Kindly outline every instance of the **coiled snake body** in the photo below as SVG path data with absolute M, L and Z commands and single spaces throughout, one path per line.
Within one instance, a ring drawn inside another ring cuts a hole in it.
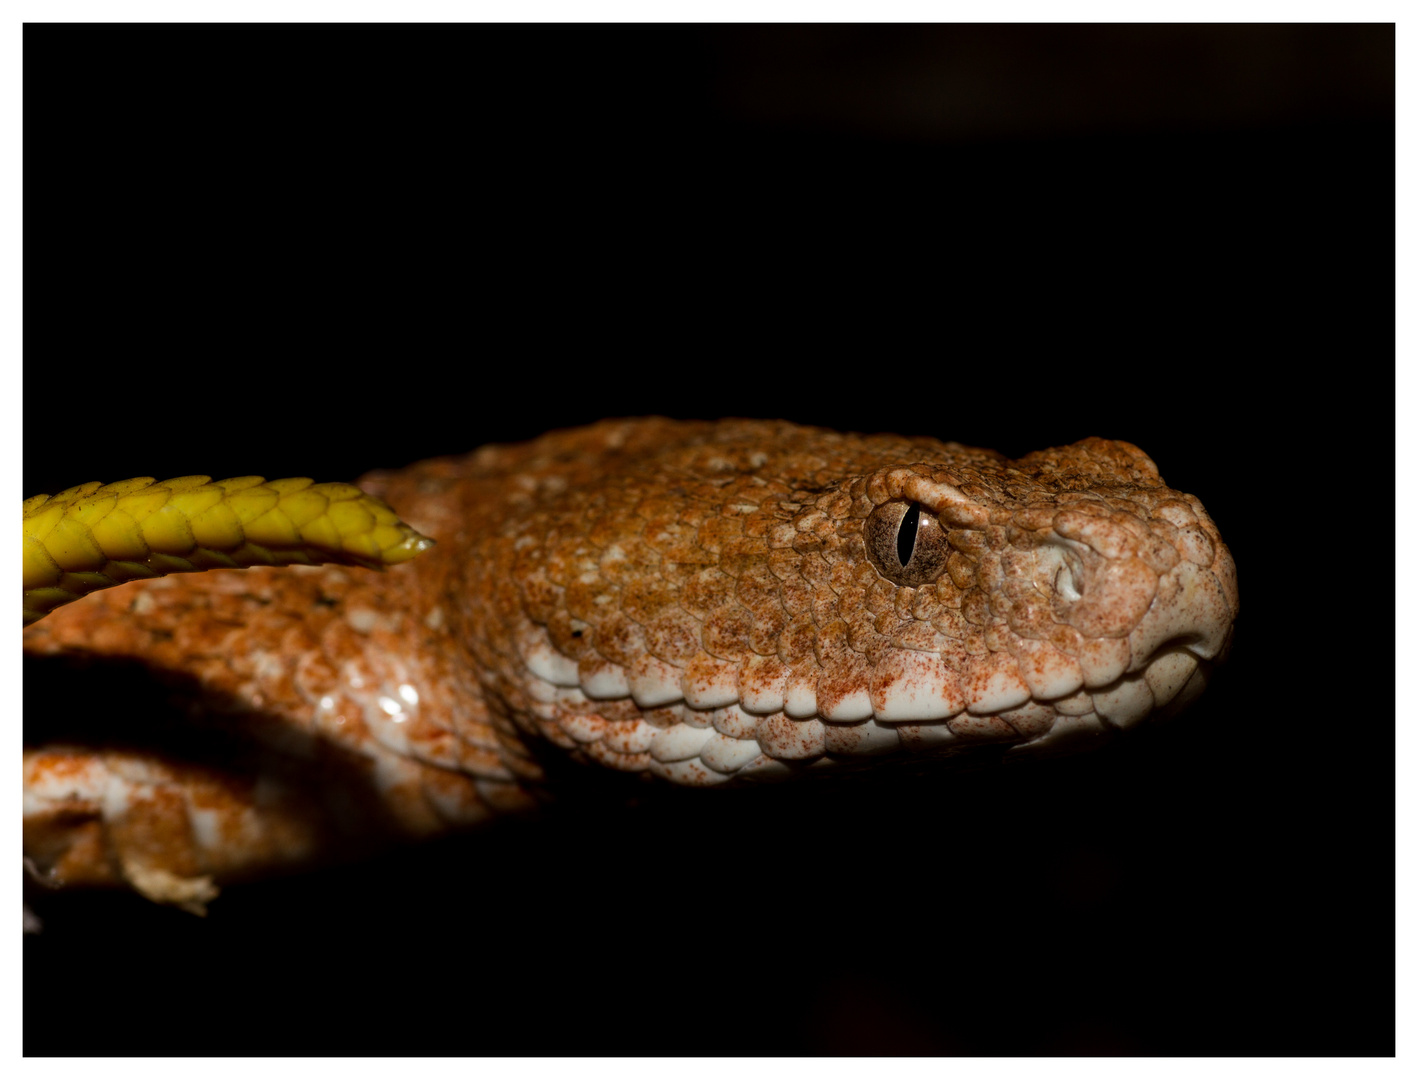
M 770 421 L 679 422 L 653 418 L 604 423 L 366 477 L 362 484 L 438 545 L 387 573 L 346 566 L 259 567 L 136 581 L 57 610 L 25 631 L 26 653 L 99 663 L 139 663 L 162 677 L 191 720 L 177 748 L 125 741 L 122 731 L 30 733 L 25 753 L 25 848 L 32 869 L 51 884 L 127 884 L 153 898 L 199 910 L 219 883 L 303 864 L 354 835 L 428 836 L 537 805 L 556 759 L 689 785 L 716 786 L 816 772 L 849 763 L 981 752 L 1018 756 L 1088 745 L 1193 699 L 1227 646 L 1238 607 L 1234 563 L 1198 499 L 1166 488 L 1152 462 L 1132 444 L 1093 439 L 1017 459 L 931 439 L 852 435 Z

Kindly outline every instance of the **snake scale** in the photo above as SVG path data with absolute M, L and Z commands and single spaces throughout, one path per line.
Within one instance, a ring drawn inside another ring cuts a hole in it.
M 1228 647 L 1238 604 L 1234 561 L 1198 499 L 1166 487 L 1152 461 L 1133 444 L 1094 438 L 1009 460 L 998 453 L 925 438 L 849 434 L 775 421 L 610 420 L 363 478 L 371 509 L 345 532 L 385 528 L 374 548 L 311 558 L 269 534 L 239 563 L 340 560 L 354 565 L 259 566 L 136 580 L 51 612 L 27 610 L 26 653 L 40 662 L 140 666 L 182 711 L 183 726 L 169 745 L 131 739 L 98 716 L 80 732 L 26 730 L 24 851 L 33 875 L 52 885 L 118 885 L 199 912 L 223 883 L 301 867 L 370 837 L 424 838 L 540 806 L 568 770 L 584 778 L 604 769 L 688 786 L 721 787 L 921 758 L 1010 759 L 1084 748 L 1193 700 Z M 210 520 L 215 499 L 273 488 L 252 477 L 213 486 L 182 477 L 189 488 L 218 493 L 192 507 Z M 189 556 L 160 568 L 179 571 L 234 563 Z M 398 547 L 407 564 L 377 571 L 379 549 Z M 436 545 L 427 546 L 380 507 L 386 503 Z M 344 500 L 359 497 L 348 485 L 318 485 Z M 82 492 L 139 492 L 140 481 Z

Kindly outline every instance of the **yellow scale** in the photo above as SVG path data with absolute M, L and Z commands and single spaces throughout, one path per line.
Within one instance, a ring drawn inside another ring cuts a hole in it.
M 384 502 L 347 483 L 315 483 L 307 477 L 267 481 L 255 475 L 212 482 L 208 475 L 191 475 L 158 482 L 147 476 L 104 485 L 96 481 L 72 487 L 54 496 L 38 495 L 24 500 L 24 621 L 26 626 L 57 608 L 92 592 L 136 579 L 225 567 L 333 563 L 379 568 L 409 560 L 434 543 L 403 522 Z

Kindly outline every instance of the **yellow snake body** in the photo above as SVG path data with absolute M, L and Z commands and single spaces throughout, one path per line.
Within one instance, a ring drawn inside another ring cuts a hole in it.
M 316 484 L 306 477 L 267 481 L 255 475 L 212 482 L 207 475 L 191 475 L 160 482 L 146 476 L 109 484 L 91 482 L 67 489 L 54 496 L 38 495 L 24 501 L 24 624 L 91 592 L 133 580 L 211 569 L 334 562 L 378 568 L 410 559 L 432 543 L 401 522 L 388 506 L 346 483 Z
M 1091 745 L 1193 700 L 1227 647 L 1238 605 L 1233 561 L 1198 499 L 1170 489 L 1138 447 L 1094 438 L 1014 459 L 933 439 L 851 435 L 775 421 L 678 422 L 652 418 L 609 422 L 366 477 L 362 486 L 197 478 L 84 487 L 26 503 L 26 621 L 99 586 L 176 568 L 335 560 L 347 565 L 267 567 L 129 582 L 52 613 L 25 631 L 35 662 L 138 665 L 155 673 L 192 728 L 184 749 L 47 732 L 26 746 L 26 855 L 36 874 L 51 884 L 120 884 L 197 911 L 220 882 L 305 864 L 353 837 L 425 837 L 538 804 L 564 761 L 584 780 L 605 769 L 688 786 L 721 786 L 895 760 L 982 754 L 1017 757 Z M 412 557 L 420 557 L 380 574 L 366 567 Z

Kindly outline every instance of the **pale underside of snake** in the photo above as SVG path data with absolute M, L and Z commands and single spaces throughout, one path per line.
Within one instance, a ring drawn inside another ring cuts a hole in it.
M 48 885 L 119 885 L 199 912 L 221 883 L 302 867 L 369 838 L 425 838 L 540 806 L 569 771 L 588 782 L 605 769 L 680 785 L 719 787 L 919 758 L 1018 758 L 1084 748 L 1193 700 L 1228 647 L 1238 604 L 1234 562 L 1198 499 L 1168 488 L 1141 449 L 1096 438 L 1016 459 L 935 439 L 853 435 L 773 421 L 617 420 L 364 477 L 360 486 L 437 543 L 430 549 L 380 504 L 341 484 L 312 489 L 347 505 L 345 517 L 290 503 L 273 533 L 268 509 L 309 483 L 182 479 L 163 489 L 185 557 L 114 553 L 134 536 L 147 481 L 78 489 L 53 510 L 26 603 L 25 653 L 68 663 L 142 665 L 159 694 L 183 709 L 184 730 L 171 747 L 124 738 L 122 709 L 77 733 L 41 731 L 34 687 L 27 697 L 24 810 L 26 865 Z M 76 594 L 153 571 L 323 559 L 302 549 L 301 521 L 326 532 L 346 565 L 257 566 L 129 581 L 53 611 L 59 578 Z M 110 578 L 66 572 L 64 559 L 96 550 Z M 245 545 L 236 559 L 207 551 L 234 535 Z M 27 502 L 26 537 L 42 503 Z

